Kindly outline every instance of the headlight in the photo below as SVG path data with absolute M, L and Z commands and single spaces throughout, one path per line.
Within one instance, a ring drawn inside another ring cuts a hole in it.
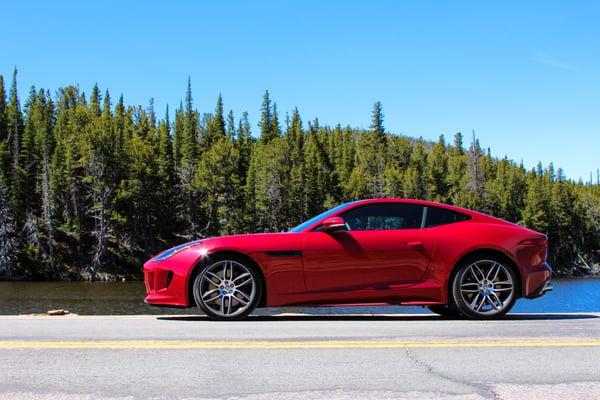
M 153 262 L 156 262 L 164 260 L 171 257 L 176 254 L 187 249 L 200 243 L 201 239 L 196 241 L 190 242 L 183 244 L 177 246 L 169 249 L 161 253 L 152 259 Z

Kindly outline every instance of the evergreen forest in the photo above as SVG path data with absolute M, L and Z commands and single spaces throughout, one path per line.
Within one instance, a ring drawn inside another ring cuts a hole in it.
M 16 69 L 10 82 L 0 75 L 0 279 L 97 280 L 121 276 L 140 277 L 142 262 L 163 249 L 195 238 L 240 233 L 284 231 L 331 207 L 350 200 L 377 197 L 401 197 L 433 200 L 478 210 L 546 233 L 549 237 L 549 261 L 558 272 L 567 275 L 598 262 L 600 252 L 600 183 L 597 176 L 587 182 L 568 180 L 560 167 L 539 164 L 531 169 L 508 158 L 495 158 L 489 148 L 482 148 L 475 135 L 457 133 L 447 139 L 443 134 L 434 142 L 386 131 L 382 103 L 374 103 L 369 129 L 321 125 L 317 119 L 304 121 L 298 109 L 281 112 L 267 90 L 264 94 L 258 125 L 252 125 L 246 112 L 238 116 L 226 109 L 221 95 L 215 101 L 214 110 L 196 110 L 189 79 L 183 102 L 174 110 L 155 111 L 152 100 L 144 106 L 126 104 L 123 96 L 116 98 L 96 85 L 86 94 L 78 86 L 65 86 L 54 92 L 33 87 L 27 94 L 18 93 Z

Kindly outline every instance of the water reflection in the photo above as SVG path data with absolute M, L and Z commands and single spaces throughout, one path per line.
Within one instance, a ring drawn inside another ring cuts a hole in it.
M 79 282 L 0 282 L 0 314 L 6 315 L 44 313 L 48 310 L 64 308 L 73 313 L 84 315 L 98 314 L 102 315 L 161 314 L 176 314 L 187 315 L 198 314 L 196 309 L 159 308 L 146 305 L 142 300 L 145 294 L 144 284 L 140 282 L 101 282 L 97 283 Z M 536 300 L 519 300 L 512 312 L 545 313 L 578 312 L 600 312 L 600 278 L 573 278 L 553 281 L 554 291 Z M 393 313 L 429 313 L 426 309 L 419 307 L 345 307 L 332 308 L 325 307 L 321 308 L 284 308 L 259 311 L 259 314 L 270 314 L 278 312 L 313 313 L 319 314 L 356 313 L 386 314 Z

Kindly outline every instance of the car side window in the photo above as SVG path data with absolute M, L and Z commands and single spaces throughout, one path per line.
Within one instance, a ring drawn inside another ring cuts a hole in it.
M 425 228 L 433 227 L 448 224 L 465 220 L 469 218 L 469 217 L 463 214 L 449 210 L 433 207 L 428 207 L 427 210 Z
M 423 207 L 418 205 L 408 204 L 387 204 L 383 203 L 363 206 L 355 208 L 341 214 L 344 219 L 349 230 L 353 231 L 380 230 L 415 229 L 421 227 L 423 212 Z

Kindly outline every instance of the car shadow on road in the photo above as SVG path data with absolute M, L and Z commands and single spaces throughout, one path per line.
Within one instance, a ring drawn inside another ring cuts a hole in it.
M 419 315 L 411 314 L 405 314 L 383 315 L 379 314 L 373 315 L 355 315 L 333 314 L 276 314 L 272 315 L 252 315 L 238 322 L 253 322 L 264 321 L 268 322 L 283 321 L 454 321 L 461 320 L 461 318 L 451 318 L 428 314 Z M 600 318 L 600 315 L 577 313 L 579 314 L 559 313 L 534 313 L 523 314 L 510 314 L 504 317 L 503 320 L 566 320 L 589 319 Z M 210 321 L 209 318 L 203 315 L 178 315 L 176 316 L 158 316 L 157 320 L 180 321 Z

